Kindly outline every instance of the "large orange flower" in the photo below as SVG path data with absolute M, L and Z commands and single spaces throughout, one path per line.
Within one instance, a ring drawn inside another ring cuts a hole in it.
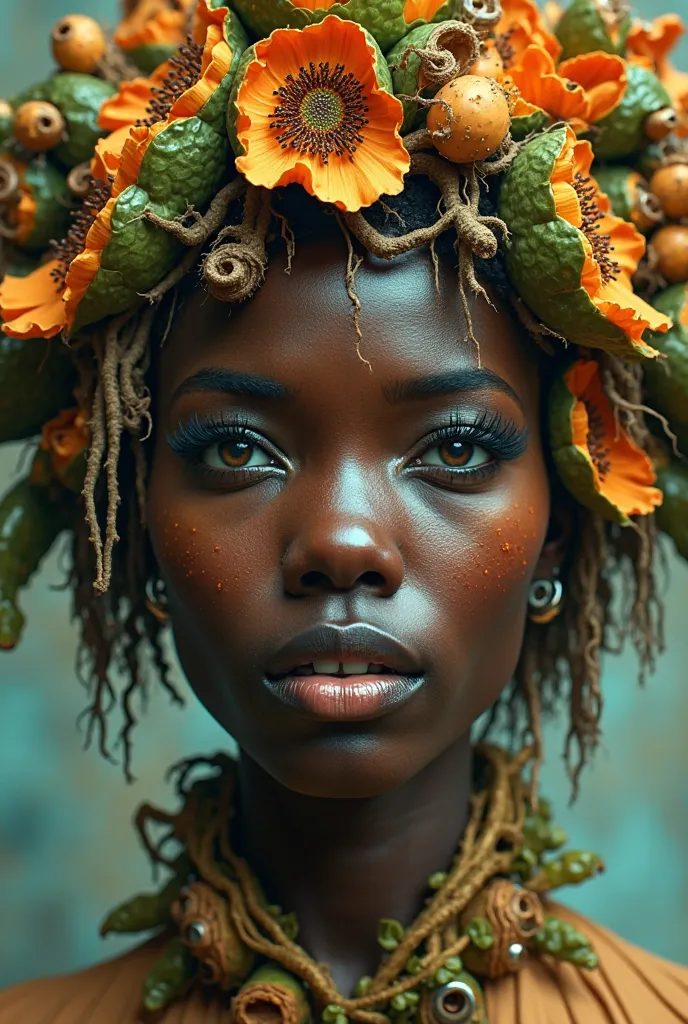
M 507 69 L 518 59 L 526 48 L 532 44 L 540 46 L 556 60 L 561 52 L 561 46 L 556 38 L 547 28 L 536 3 L 531 0 L 502 0 L 502 15 L 495 29 L 496 42 Z
M 609 113 L 623 97 L 627 85 L 626 64 L 620 57 L 600 52 L 581 55 L 561 63 L 556 70 L 552 56 L 542 46 L 530 45 L 524 51 L 509 72 L 519 92 L 512 112 L 514 117 L 527 116 L 541 110 L 553 121 L 567 121 L 579 132 Z
M 641 341 L 644 330 L 667 331 L 672 322 L 634 293 L 631 279 L 645 250 L 645 239 L 632 224 L 612 214 L 610 201 L 589 174 L 594 154 L 589 142 L 576 140 L 574 132 L 568 128 L 566 141 L 559 156 L 555 161 L 550 179 L 557 215 L 579 230 L 585 253 L 585 261 L 581 283 L 593 303 L 604 316 L 628 335 L 638 348 L 646 348 L 645 355 L 656 355 L 655 350 Z
M 166 117 L 151 126 L 122 127 L 98 143 L 92 165 L 93 176 L 103 182 L 114 176 L 108 199 L 92 220 L 81 252 L 73 258 L 66 269 L 65 288 L 60 282 L 60 270 L 65 271 L 58 261 L 53 261 L 23 278 L 6 277 L 0 289 L 0 314 L 3 320 L 3 332 L 14 337 L 51 337 L 73 325 L 78 306 L 99 270 L 103 251 L 112 237 L 112 217 L 115 203 L 123 191 L 136 182 L 143 159 L 152 140 L 172 122 L 194 116 L 202 108 L 228 72 L 232 61 L 232 51 L 224 39 L 222 25 L 215 24 L 214 20 L 207 29 L 200 79 L 176 99 Z
M 236 159 L 236 167 L 252 184 L 272 188 L 296 181 L 324 202 L 330 202 L 345 210 L 356 211 L 375 202 L 382 194 L 399 194 L 411 161 L 398 132 L 404 115 L 401 102 L 377 84 L 376 71 L 378 54 L 359 25 L 330 15 L 321 22 L 301 30 L 281 29 L 256 45 L 254 58 L 247 68 L 236 98 L 237 115 L 236 134 L 244 153 Z
M 555 463 L 563 482 L 581 503 L 607 519 L 627 524 L 630 516 L 652 514 L 662 502 L 662 491 L 655 486 L 656 476 L 651 460 L 619 425 L 612 405 L 603 388 L 598 361 L 593 360 L 578 360 L 564 372 L 562 381 L 554 387 L 550 400 L 550 433 Z

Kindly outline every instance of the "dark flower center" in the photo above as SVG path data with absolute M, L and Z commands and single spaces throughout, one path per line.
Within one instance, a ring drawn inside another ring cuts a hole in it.
M 581 229 L 591 244 L 594 258 L 600 269 L 603 285 L 615 280 L 620 271 L 620 266 L 611 256 L 614 250 L 610 236 L 599 231 L 598 226 L 604 215 L 599 209 L 595 200 L 596 189 L 589 176 L 583 176 L 579 171 L 574 177 L 573 186 L 577 194 L 581 211 L 582 219 Z
M 511 42 L 512 37 L 515 31 L 515 26 L 511 26 L 507 31 L 497 35 L 495 39 L 495 45 L 498 53 L 502 60 L 505 70 L 509 68 L 515 56 L 515 50 Z
M 589 402 L 585 402 L 588 419 L 588 428 L 586 442 L 591 458 L 602 482 L 611 471 L 611 463 L 609 459 L 611 450 L 606 442 L 607 438 L 603 418 L 596 406 Z
M 204 47 L 189 37 L 187 41 L 169 61 L 170 69 L 161 83 L 160 87 L 152 90 L 153 95 L 149 105 L 146 109 L 150 116 L 145 119 L 137 121 L 137 124 L 151 127 L 156 123 L 165 119 L 180 96 L 200 80 Z
M 107 182 L 97 179 L 91 179 L 90 188 L 81 205 L 73 214 L 73 222 L 66 235 L 61 241 L 53 243 L 53 257 L 59 264 L 50 272 L 58 287 L 58 292 L 63 290 L 68 269 L 73 259 L 84 251 L 87 235 L 94 221 L 111 197 L 111 189 L 114 178 L 110 175 Z
M 328 62 L 310 62 L 307 69 L 301 66 L 298 76 L 287 75 L 284 84 L 272 94 L 279 97 L 279 104 L 272 113 L 271 127 L 279 132 L 276 137 L 282 148 L 290 147 L 320 158 L 325 165 L 333 152 L 337 157 L 347 154 L 350 161 L 357 148 L 364 140 L 361 131 L 368 122 L 366 100 L 362 85 L 351 72 L 345 74 L 344 64 L 336 64 L 332 71 Z

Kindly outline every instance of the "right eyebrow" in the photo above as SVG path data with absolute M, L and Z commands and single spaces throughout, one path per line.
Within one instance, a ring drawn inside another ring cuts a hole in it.
M 172 404 L 183 395 L 200 392 L 212 392 L 228 394 L 243 397 L 252 397 L 284 400 L 293 396 L 294 392 L 277 381 L 244 372 L 232 371 L 218 367 L 203 368 L 184 380 L 175 390 L 172 396 Z

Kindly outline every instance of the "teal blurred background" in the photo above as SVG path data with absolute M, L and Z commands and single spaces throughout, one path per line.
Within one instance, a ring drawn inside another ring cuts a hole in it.
M 170 707 L 166 698 L 154 691 L 136 739 L 136 784 L 126 787 L 119 768 L 103 761 L 94 751 L 84 752 L 74 723 L 86 700 L 73 671 L 76 637 L 69 621 L 68 598 L 60 588 L 64 575 L 58 551 L 48 561 L 23 602 L 29 623 L 21 648 L 0 660 L 0 987 L 34 976 L 73 970 L 119 952 L 128 942 L 98 939 L 97 928 L 105 910 L 152 882 L 149 870 L 130 824 L 133 809 L 144 799 L 171 805 L 171 794 L 162 779 L 167 766 L 187 755 L 228 747 L 227 737 L 189 694 L 180 675 L 179 684 L 189 698 L 185 710 Z M 568 785 L 561 766 L 562 729 L 549 726 L 546 736 L 548 755 L 542 788 L 555 802 L 558 821 L 568 829 L 573 846 L 598 850 L 609 866 L 605 877 L 565 896 L 568 902 L 629 939 L 673 960 L 688 963 L 688 566 L 669 555 L 670 582 L 666 591 L 668 652 L 660 661 L 656 675 L 643 693 L 637 688 L 632 656 L 608 658 L 604 675 L 605 709 L 603 747 L 585 777 L 582 796 L 574 808 L 568 809 Z M 50 65 L 48 39 L 52 22 L 77 7 L 66 0 L 2 0 L 0 7 L 0 95 L 11 95 L 46 73 Z M 0 450 L 0 491 L 8 486 L 16 473 L 22 447 Z M 116 0 L 91 0 L 80 9 L 112 25 L 117 15 Z M 644 0 L 636 9 L 647 18 L 659 13 L 653 0 Z M 688 67 L 688 44 L 677 54 L 679 66 Z M 685 18 L 688 12 L 686 0 L 674 5 Z

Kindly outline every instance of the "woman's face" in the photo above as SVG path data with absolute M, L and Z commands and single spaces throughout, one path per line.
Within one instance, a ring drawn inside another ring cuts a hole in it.
M 466 734 L 474 720 L 495 701 L 513 673 L 522 643 L 528 592 L 545 538 L 549 514 L 548 484 L 540 437 L 538 380 L 534 344 L 522 338 L 507 311 L 497 312 L 481 299 L 472 302 L 473 327 L 481 351 L 468 339 L 454 272 L 442 267 L 438 294 L 431 260 L 418 252 L 389 264 L 368 258 L 355 279 L 362 306 L 360 355 L 344 282 L 345 250 L 339 237 L 298 247 L 291 275 L 274 259 L 261 292 L 237 310 L 198 292 L 185 304 L 161 356 L 156 447 L 150 491 L 150 526 L 154 548 L 167 592 L 178 653 L 189 680 L 202 703 L 248 754 L 279 782 L 300 793 L 328 797 L 371 797 L 404 783 Z

